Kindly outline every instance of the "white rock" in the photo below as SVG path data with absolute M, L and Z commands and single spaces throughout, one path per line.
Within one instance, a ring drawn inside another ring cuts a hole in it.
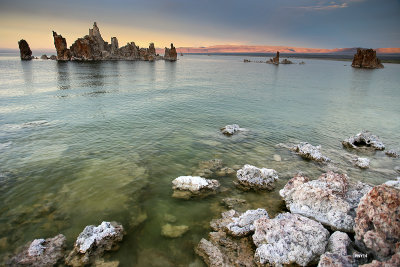
M 385 184 L 392 187 L 396 188 L 400 190 L 400 177 L 396 177 L 398 178 L 395 180 L 391 180 L 384 183 Z
M 237 132 L 243 129 L 238 126 L 240 125 L 234 124 L 230 125 L 226 125 L 225 127 L 221 128 L 222 133 L 226 135 L 232 135 Z
M 374 135 L 367 131 L 362 131 L 356 135 L 349 138 L 341 142 L 344 147 L 352 148 L 356 149 L 365 147 L 366 148 L 372 148 L 376 150 L 384 150 L 385 148 L 384 144 L 382 143 L 376 135 Z
M 108 239 L 113 237 L 118 234 L 119 234 L 116 230 L 114 226 L 112 226 L 110 222 L 106 222 L 104 220 L 99 226 L 89 225 L 91 226 L 86 226 L 82 233 L 80 233 L 75 243 L 75 245 L 79 250 L 80 253 L 84 253 L 88 250 L 94 245 L 98 243 L 104 239 Z
M 242 168 L 237 171 L 238 184 L 242 189 L 247 190 L 253 189 L 256 190 L 272 190 L 275 186 L 274 182 L 278 180 L 278 174 L 274 169 L 261 168 L 261 169 L 251 165 L 246 164 Z
M 321 254 L 325 253 L 325 248 L 328 242 L 329 233 L 320 223 L 297 214 L 285 213 L 277 216 L 273 219 L 262 218 L 255 221 L 255 232 L 253 236 L 254 243 L 257 247 L 255 255 L 256 261 L 260 264 L 270 264 L 276 266 L 295 264 L 303 266 L 317 262 Z
M 232 222 L 227 225 L 226 226 L 224 230 L 228 233 L 233 236 L 240 237 L 248 235 L 253 232 L 254 232 L 254 221 L 261 218 L 266 217 L 264 218 L 269 218 L 267 211 L 264 209 L 258 208 L 260 209 L 254 210 L 248 210 L 244 213 L 238 217 L 234 217 L 232 218 Z
M 357 157 L 354 161 L 354 165 L 360 168 L 364 169 L 369 168 L 370 162 L 371 161 L 367 158 L 363 158 Z
M 28 255 L 31 256 L 39 256 L 44 252 L 45 248 L 45 247 L 43 244 L 45 243 L 45 239 L 37 239 L 33 240 L 28 249 Z
M 216 180 L 212 180 L 203 178 L 199 176 L 180 176 L 172 181 L 174 191 L 175 190 L 185 190 L 193 192 L 199 191 L 203 189 L 215 189 L 219 187 L 220 185 L 218 181 Z
M 301 157 L 320 162 L 328 162 L 331 160 L 327 157 L 322 155 L 320 151 L 321 147 L 322 146 L 313 146 L 310 144 L 306 142 L 301 142 L 290 149 L 292 150 L 299 154 Z

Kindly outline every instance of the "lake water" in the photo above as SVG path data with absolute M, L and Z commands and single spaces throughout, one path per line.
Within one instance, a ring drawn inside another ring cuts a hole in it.
M 300 171 L 314 179 L 330 168 L 349 174 L 350 179 L 377 184 L 397 177 L 394 167 L 400 165 L 400 161 L 386 156 L 383 151 L 371 152 L 356 152 L 343 149 L 340 141 L 365 129 L 379 136 L 388 149 L 400 150 L 400 65 L 388 64 L 382 70 L 366 70 L 350 68 L 350 62 L 306 59 L 304 65 L 274 65 L 258 63 L 243 63 L 243 57 L 185 55 L 176 62 L 61 62 L 38 60 L 23 63 L 15 56 L 1 55 L 0 63 L 0 258 L 4 257 L 31 239 L 52 237 L 62 232 L 67 238 L 69 248 L 87 224 L 97 225 L 104 221 L 118 221 L 124 225 L 127 233 L 118 251 L 107 255 L 108 259 L 119 260 L 121 266 L 202 266 L 202 261 L 192 251 L 201 238 L 208 236 L 210 220 L 219 216 L 225 209 L 220 203 L 224 197 L 237 197 L 247 200 L 250 208 L 265 208 L 273 216 L 285 208 L 278 192 L 293 175 Z M 191 175 L 199 166 L 200 161 L 222 159 L 225 166 L 250 164 L 277 170 L 281 179 L 274 191 L 258 193 L 241 191 L 234 186 L 235 177 L 215 177 L 221 182 L 223 189 L 219 194 L 202 199 L 181 200 L 172 198 L 171 180 L 182 175 Z M 322 165 L 302 159 L 277 143 L 294 144 L 302 141 L 322 146 L 322 153 L 333 159 L 333 164 Z M 172 225 L 187 225 L 191 229 L 180 238 L 170 239 L 161 235 L 161 228 L 173 215 L 177 220 Z M 235 123 L 248 130 L 231 137 L 223 136 L 219 130 L 223 125 Z M 371 159 L 371 169 L 361 170 L 351 164 L 351 155 L 362 155 Z M 301 59 L 293 59 L 297 64 Z

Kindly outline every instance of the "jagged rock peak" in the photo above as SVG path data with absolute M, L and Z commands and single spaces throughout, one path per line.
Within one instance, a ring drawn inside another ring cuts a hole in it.
M 26 40 L 22 39 L 18 42 L 19 47 L 21 60 L 31 60 L 32 58 L 32 52 L 29 46 L 29 45 Z
M 352 65 L 350 66 L 357 68 L 370 68 L 368 69 L 384 68 L 383 64 L 381 64 L 381 60 L 376 57 L 376 51 L 372 49 L 364 49 L 358 48 L 356 53 L 353 58 Z
M 53 31 L 54 44 L 57 52 L 57 60 L 63 60 L 61 61 L 70 60 L 71 58 L 71 54 L 69 49 L 67 48 L 67 44 L 66 39 L 61 36 L 63 35 L 58 35 L 57 32 Z
M 177 59 L 177 54 L 176 49 L 173 45 L 173 43 L 171 43 L 171 47 L 170 49 L 166 47 L 165 46 L 165 50 L 164 59 L 170 61 L 176 61 Z

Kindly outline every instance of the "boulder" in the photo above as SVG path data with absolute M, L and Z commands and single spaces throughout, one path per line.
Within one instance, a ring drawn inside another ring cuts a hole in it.
M 66 243 L 66 239 L 64 235 L 60 234 L 52 238 L 42 239 L 36 239 L 31 242 L 27 243 L 22 249 L 20 253 L 11 258 L 7 264 L 7 266 L 19 266 L 50 267 L 54 266 L 59 263 L 63 259 L 65 252 Z
M 32 57 L 32 52 L 30 48 L 28 42 L 23 39 L 21 39 L 18 43 L 20 52 L 20 56 L 21 60 L 30 60 L 34 57 Z
M 390 150 L 385 152 L 386 155 L 390 157 L 396 158 L 400 157 L 399 153 L 396 151 L 392 149 Z
M 70 51 L 67 47 L 67 43 L 65 38 L 62 37 L 62 35 L 58 35 L 54 30 L 53 32 L 54 43 L 57 53 L 57 60 L 63 61 L 67 61 L 71 59 L 71 55 Z
M 211 267 L 230 266 L 252 267 L 255 266 L 254 259 L 254 253 L 252 241 L 251 237 L 233 238 L 228 235 L 222 231 L 216 232 L 210 232 L 209 237 L 210 241 L 203 238 L 199 243 L 195 249 L 195 251 L 198 255 L 202 257 L 206 264 Z
M 43 60 L 48 60 L 49 59 L 46 54 L 43 55 L 39 58 Z
M 400 190 L 394 187 L 385 184 L 383 185 L 376 186 L 371 190 L 361 199 L 357 209 L 357 212 L 355 220 L 355 242 L 364 252 L 373 254 L 375 258 L 382 261 L 389 259 L 395 252 L 396 247 L 400 247 L 400 222 L 399 218 L 400 210 Z
M 320 223 L 297 214 L 286 213 L 277 215 L 274 219 L 262 218 L 255 221 L 255 232 L 253 236 L 254 243 L 257 247 L 255 254 L 255 260 L 260 264 L 268 264 L 276 266 L 295 264 L 302 266 L 315 263 L 319 260 L 319 257 L 325 252 L 325 248 L 328 243 L 329 233 Z
M 381 261 L 373 260 L 371 263 L 362 265 L 359 266 L 366 267 L 396 267 L 400 266 L 400 246 L 398 249 L 397 247 L 397 252 L 389 259 L 385 261 Z
M 231 125 L 227 125 L 220 129 L 223 134 L 229 136 L 230 136 L 241 130 L 241 129 L 238 124 L 233 124 Z
M 364 148 L 368 148 L 378 150 L 384 150 L 385 148 L 384 144 L 382 143 L 376 135 L 374 135 L 367 131 L 362 131 L 356 135 L 342 141 L 342 144 L 344 147 L 356 149 Z
M 325 254 L 321 255 L 318 267 L 328 267 L 332 266 L 345 267 L 352 267 L 357 265 L 355 260 L 353 256 L 349 255 L 348 251 L 350 251 L 349 247 L 351 246 L 352 242 L 348 235 L 342 232 L 336 231 L 331 235 L 329 239 L 327 248 Z
M 211 228 L 215 231 L 220 231 L 220 230 L 224 231 L 230 235 L 236 237 L 241 237 L 249 235 L 254 232 L 254 224 L 255 220 L 259 219 L 264 217 L 269 218 L 267 211 L 260 208 L 255 210 L 248 210 L 243 213 L 236 212 L 235 210 L 230 210 L 221 214 L 221 218 L 212 220 L 210 223 Z
M 177 59 L 177 54 L 176 49 L 173 45 L 173 43 L 171 43 L 171 47 L 169 48 L 165 47 L 165 50 L 164 59 L 168 61 L 176 61 Z
M 301 157 L 319 162 L 328 162 L 331 160 L 327 157 L 322 155 L 320 151 L 321 147 L 322 146 L 313 146 L 310 144 L 306 142 L 302 142 L 290 148 L 290 149 L 300 155 Z
M 48 58 L 51 60 L 57 60 L 57 56 L 53 55 L 52 55 Z
M 278 174 L 275 170 L 271 169 L 263 168 L 258 168 L 254 166 L 247 164 L 237 171 L 237 184 L 241 189 L 246 190 L 273 190 L 275 187 L 275 181 L 279 180 Z
M 189 229 L 189 227 L 185 225 L 183 225 L 175 226 L 170 224 L 166 224 L 162 226 L 161 235 L 165 237 L 172 238 L 177 238 L 183 236 Z
M 353 58 L 352 64 L 351 66 L 355 68 L 366 68 L 371 69 L 384 68 L 383 64 L 381 64 L 381 62 L 376 56 L 376 51 L 372 49 L 364 49 L 358 48 L 356 53 Z
M 325 225 L 330 227 L 334 230 L 338 230 L 346 232 L 353 232 L 355 211 L 362 196 L 368 192 L 372 187 L 366 184 L 360 182 L 356 183 L 350 183 L 346 174 L 338 174 L 331 171 L 321 175 L 317 180 L 309 181 L 308 178 L 301 175 L 297 175 L 288 182 L 283 189 L 279 192 L 285 201 L 287 208 L 293 213 L 302 215 L 313 219 Z
M 206 196 L 210 194 L 215 193 L 220 186 L 220 183 L 216 180 L 206 179 L 199 176 L 180 176 L 172 181 L 174 193 L 173 192 L 173 197 L 180 198 L 188 198 L 196 196 Z
M 105 251 L 109 251 L 115 249 L 118 242 L 122 241 L 124 233 L 124 230 L 122 225 L 115 222 L 103 222 L 98 226 L 91 225 L 86 227 L 79 235 L 75 242 L 74 249 L 70 253 L 66 259 L 66 264 L 73 266 L 84 266 L 90 264 L 92 264 L 99 258 L 103 255 Z
M 239 210 L 241 208 L 246 205 L 246 200 L 237 198 L 226 198 L 222 199 L 221 203 L 228 208 L 231 209 Z
M 393 187 L 400 190 L 400 177 L 396 177 L 398 178 L 395 180 L 391 180 L 384 183 L 385 185 Z
M 351 267 L 358 266 L 351 255 L 347 255 L 345 256 L 329 252 L 322 254 L 321 256 L 318 265 L 318 267 Z
M 371 161 L 367 158 L 363 158 L 357 157 L 353 162 L 355 166 L 356 166 L 362 169 L 366 169 L 369 168 L 370 162 Z

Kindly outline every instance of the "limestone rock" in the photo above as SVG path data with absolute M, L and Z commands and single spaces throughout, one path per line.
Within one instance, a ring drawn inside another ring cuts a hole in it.
M 353 256 L 347 254 L 349 250 L 348 248 L 352 242 L 348 235 L 342 232 L 336 231 L 330 237 L 328 243 L 326 252 L 321 256 L 318 266 L 321 267 L 339 266 L 344 267 L 351 267 L 356 265 Z
M 281 64 L 293 64 L 293 62 L 287 59 L 283 59 L 280 63 Z
M 249 210 L 242 214 L 238 217 L 233 217 L 231 223 L 227 224 L 224 230 L 229 234 L 236 237 L 241 237 L 246 236 L 254 232 L 254 222 L 259 219 L 262 218 L 269 218 L 267 211 L 264 209 L 258 208 L 260 209 L 254 210 Z
M 278 65 L 279 63 L 279 56 L 280 54 L 278 50 L 276 53 L 276 56 L 274 58 L 270 58 L 269 61 L 266 62 L 266 63 Z
M 362 198 L 357 209 L 357 212 L 355 220 L 355 238 L 356 244 L 366 252 L 370 252 L 379 260 L 386 260 L 395 253 L 396 246 L 400 246 L 400 222 L 399 218 L 400 210 L 400 190 L 384 184 L 384 185 L 375 186 L 371 191 Z
M 174 192 L 173 197 L 180 198 L 189 198 L 193 196 L 205 196 L 211 193 L 215 193 L 218 188 L 220 187 L 220 183 L 216 180 L 212 180 L 203 178 L 199 176 L 180 176 L 172 181 L 173 187 Z
M 30 48 L 28 42 L 23 39 L 21 39 L 18 43 L 20 52 L 20 56 L 21 60 L 31 60 L 32 58 L 32 52 Z
M 320 260 L 318 264 L 318 267 L 352 267 L 357 266 L 352 256 L 348 255 L 345 256 L 329 252 L 328 252 L 321 255 Z
M 57 53 L 57 60 L 64 61 L 70 60 L 71 59 L 71 55 L 70 51 L 67 47 L 67 44 L 66 39 L 59 35 L 54 31 L 53 32 L 54 43 Z
M 171 47 L 169 48 L 165 47 L 165 50 L 164 59 L 168 61 L 176 61 L 177 59 L 177 54 L 176 49 L 173 45 L 173 43 L 171 43 Z
M 122 241 L 124 233 L 124 230 L 122 225 L 115 222 L 103 222 L 98 226 L 91 225 L 86 227 L 79 235 L 75 243 L 74 248 L 71 252 L 66 259 L 66 264 L 73 266 L 83 266 L 94 263 L 96 259 L 100 258 L 104 253 L 105 251 L 109 251 L 114 249 L 118 242 Z
M 52 238 L 44 239 L 36 239 L 29 243 L 23 247 L 21 252 L 14 256 L 7 264 L 7 266 L 30 266 L 39 267 L 46 266 L 50 267 L 56 265 L 59 261 L 63 259 L 65 251 L 66 243 L 66 239 L 64 235 L 60 234 Z
M 385 185 L 393 187 L 400 190 L 400 177 L 396 177 L 398 178 L 395 180 L 391 180 L 384 183 Z
M 325 248 L 328 242 L 329 233 L 320 223 L 297 214 L 285 213 L 277 216 L 273 219 L 262 218 L 254 222 L 255 228 L 255 232 L 253 236 L 254 243 L 257 247 L 255 255 L 255 260 L 260 264 L 269 264 L 277 266 L 284 265 L 297 264 L 303 266 L 317 262 L 320 256 L 325 252 Z
M 241 129 L 238 124 L 234 124 L 230 125 L 227 125 L 222 128 L 221 127 L 221 132 L 225 135 L 230 136 L 241 130 Z
M 360 266 L 365 267 L 396 267 L 400 266 L 400 246 L 397 250 L 397 251 L 391 258 L 386 261 L 381 261 L 373 260 L 371 263 L 362 265 Z
M 225 198 L 223 199 L 222 200 L 222 204 L 226 206 L 227 208 L 232 209 L 238 210 L 239 209 L 246 204 L 246 200 L 237 198 Z
M 356 149 L 363 148 L 369 148 L 377 150 L 384 150 L 385 148 L 384 144 L 382 143 L 376 135 L 374 135 L 367 131 L 363 131 L 354 136 L 350 137 L 342 142 L 342 144 L 344 147 Z
M 353 58 L 352 64 L 351 66 L 355 68 L 366 68 L 371 69 L 384 68 L 383 64 L 381 64 L 381 62 L 376 56 L 376 51 L 372 49 L 364 49 L 358 48 L 356 53 Z
M 49 59 L 46 54 L 43 55 L 39 58 L 43 60 L 48 60 Z
M 329 239 L 327 248 L 327 252 L 329 252 L 341 255 L 347 255 L 347 248 L 351 243 L 352 242 L 348 235 L 344 232 L 336 231 L 331 235 Z
M 354 161 L 354 165 L 362 169 L 366 169 L 369 168 L 370 162 L 371 161 L 367 158 L 363 158 L 357 157 Z
M 343 174 L 338 174 L 331 171 L 320 176 L 319 179 L 311 181 L 306 177 L 298 175 L 291 179 L 281 191 L 280 189 L 280 194 L 285 200 L 287 208 L 293 213 L 299 214 L 316 220 L 325 225 L 329 226 L 334 230 L 340 230 L 346 232 L 353 232 L 355 211 L 362 196 L 368 192 L 371 188 L 369 185 L 359 182 L 355 184 L 349 183 L 347 175 Z
M 331 160 L 327 157 L 322 155 L 320 151 L 321 147 L 322 146 L 313 146 L 310 144 L 306 142 L 302 142 L 289 149 L 299 154 L 301 157 L 319 162 L 328 162 Z
M 226 233 L 222 231 L 216 232 L 210 232 L 209 237 L 210 241 L 203 238 L 195 249 L 195 251 L 198 255 L 202 257 L 206 264 L 211 267 L 229 266 L 244 267 L 251 267 L 256 266 L 254 260 L 254 252 L 252 244 L 251 237 L 235 238 L 230 237 Z
M 396 158 L 400 157 L 399 153 L 396 151 L 392 149 L 390 150 L 385 152 L 386 155 L 390 157 Z
M 53 55 L 52 55 L 48 58 L 51 60 L 57 60 L 57 56 Z
M 162 226 L 162 230 L 161 232 L 162 236 L 164 236 L 170 238 L 177 238 L 183 236 L 189 229 L 189 227 L 185 225 L 183 225 L 175 226 L 170 224 L 166 224 Z
M 237 171 L 237 180 L 238 178 L 237 184 L 241 189 L 246 190 L 271 190 L 275 188 L 275 181 L 279 180 L 278 174 L 274 169 L 261 168 L 261 169 L 251 165 L 247 164 Z

